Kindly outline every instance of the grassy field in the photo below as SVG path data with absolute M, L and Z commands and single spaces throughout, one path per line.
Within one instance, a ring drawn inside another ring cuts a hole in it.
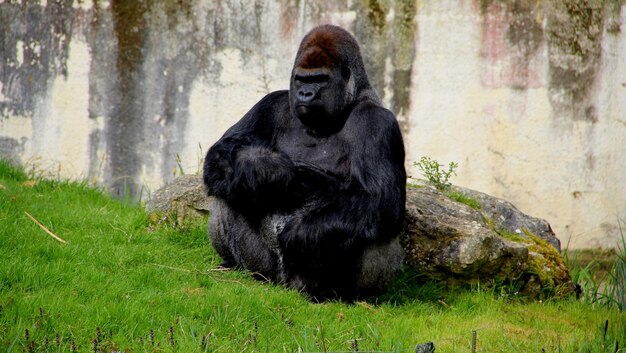
M 253 280 L 244 272 L 215 270 L 220 260 L 207 242 L 205 224 L 151 226 L 142 208 L 115 200 L 84 184 L 29 178 L 21 171 L 0 161 L 0 352 L 354 352 L 415 352 L 415 344 L 433 341 L 437 352 L 472 352 L 472 331 L 476 331 L 476 352 L 616 352 L 616 344 L 626 348 L 626 314 L 614 308 L 572 298 L 531 301 L 481 287 L 448 290 L 434 283 L 421 280 L 408 270 L 404 272 L 385 296 L 353 304 L 335 302 L 315 304 L 293 291 Z M 67 242 L 63 243 L 50 236 L 44 228 Z

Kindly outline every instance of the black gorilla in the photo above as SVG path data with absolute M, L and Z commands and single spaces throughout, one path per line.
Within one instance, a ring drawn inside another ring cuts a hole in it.
M 336 26 L 324 25 L 314 29 L 305 36 L 298 51 L 291 77 L 290 90 L 270 93 L 260 101 L 208 151 L 204 164 L 204 182 L 214 199 L 209 227 L 209 236 L 225 267 L 242 267 L 254 272 L 259 276 L 304 291 L 316 299 L 339 298 L 348 300 L 382 290 L 402 263 L 402 251 L 398 238 L 405 212 L 405 190 L 404 147 L 398 124 L 393 113 L 382 107 L 378 97 L 369 84 L 357 42 L 348 32 Z

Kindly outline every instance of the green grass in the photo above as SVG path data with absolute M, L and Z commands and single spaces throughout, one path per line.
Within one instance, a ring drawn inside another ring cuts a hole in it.
M 456 190 L 450 189 L 449 190 L 445 190 L 444 193 L 447 197 L 451 199 L 464 204 L 476 210 L 480 210 L 480 203 L 475 199 L 463 193 Z
M 388 293 L 371 301 L 348 304 L 336 302 L 315 304 L 293 291 L 253 280 L 242 271 L 216 272 L 219 259 L 206 240 L 206 225 L 202 222 L 176 227 L 170 225 L 151 227 L 143 209 L 113 199 L 83 183 L 42 180 L 30 181 L 22 171 L 0 161 L 0 352 L 72 352 L 75 345 L 77 352 L 341 352 L 354 351 L 355 339 L 360 351 L 412 352 L 417 343 L 433 341 L 438 352 L 470 352 L 472 331 L 477 331 L 477 352 L 587 352 L 613 352 L 616 342 L 626 347 L 626 314 L 609 307 L 568 299 L 539 302 L 501 295 L 499 291 L 481 288 L 448 290 L 407 270 L 400 275 Z M 23 212 L 28 212 L 52 232 L 68 243 L 57 242 Z
M 580 285 L 579 296 L 582 296 L 585 301 L 592 303 L 597 303 L 609 307 L 615 307 L 622 311 L 626 311 L 626 238 L 624 235 L 622 227 L 623 222 L 619 221 L 621 236 L 621 240 L 616 249 L 587 249 L 566 251 L 564 255 L 566 262 L 569 264 L 572 280 Z

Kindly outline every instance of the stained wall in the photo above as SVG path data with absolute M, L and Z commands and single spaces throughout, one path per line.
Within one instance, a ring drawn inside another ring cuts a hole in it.
M 316 24 L 333 23 L 349 29 L 360 40 L 368 74 L 387 107 L 396 113 L 404 134 L 409 174 L 420 176 L 411 163 L 426 155 L 443 162 L 456 161 L 460 166 L 452 182 L 508 199 L 525 212 L 549 220 L 562 242 L 573 247 L 614 246 L 619 235 L 618 219 L 626 220 L 626 27 L 626 6 L 623 1 L 460 1 L 456 0 L 408 1 L 360 0 L 330 2 L 317 0 L 113 1 L 0 1 L 0 156 L 24 163 L 29 170 L 55 177 L 85 178 L 119 196 L 145 197 L 178 174 L 198 172 L 204 152 L 261 97 L 271 91 L 288 87 L 290 69 L 300 38 Z

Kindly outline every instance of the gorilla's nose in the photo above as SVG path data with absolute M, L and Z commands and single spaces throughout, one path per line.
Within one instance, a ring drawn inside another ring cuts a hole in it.
M 302 87 L 298 90 L 297 94 L 299 102 L 304 103 L 309 103 L 315 98 L 316 92 L 315 90 L 310 87 Z

